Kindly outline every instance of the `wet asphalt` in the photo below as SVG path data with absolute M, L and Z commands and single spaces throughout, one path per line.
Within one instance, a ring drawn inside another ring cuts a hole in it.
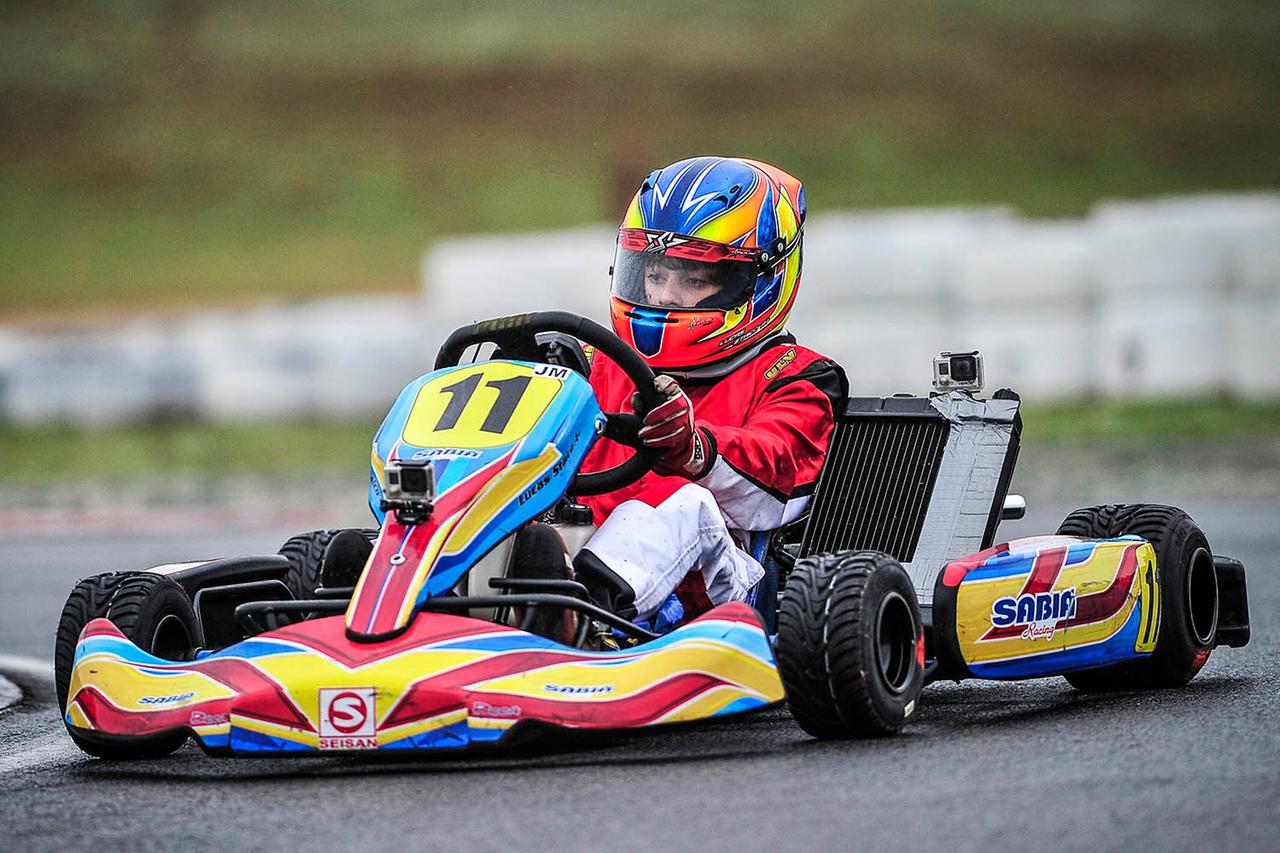
M 350 759 L 208 759 L 192 745 L 165 759 L 138 763 L 105 762 L 81 755 L 64 733 L 38 661 L 50 661 L 58 612 L 74 580 L 88 574 L 184 559 L 273 551 L 293 530 L 260 528 L 80 535 L 0 532 L 0 656 L 0 670 L 26 690 L 23 703 L 0 714 L 0 850 L 218 848 L 248 850 L 307 847 L 361 850 L 660 849 L 808 850 L 1183 849 L 1276 850 L 1280 842 L 1280 678 L 1277 674 L 1280 598 L 1280 501 L 1182 501 L 1205 529 L 1215 550 L 1246 562 L 1254 639 L 1245 649 L 1218 649 L 1195 681 L 1183 690 L 1100 696 L 1080 694 L 1059 678 L 1008 684 L 972 682 L 927 687 L 918 716 L 900 736 L 876 742 L 813 742 L 780 710 L 724 722 L 624 737 L 546 744 L 515 755 L 388 762 Z M 1069 507 L 1033 507 L 1027 519 L 1002 527 L 1002 538 L 1052 531 Z

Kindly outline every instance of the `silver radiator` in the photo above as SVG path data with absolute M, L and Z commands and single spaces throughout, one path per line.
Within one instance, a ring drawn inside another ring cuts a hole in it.
M 802 539 L 800 555 L 852 549 L 882 550 L 900 560 L 909 572 L 922 607 L 931 607 L 934 580 L 947 561 L 988 547 L 994 535 L 1019 447 L 1020 429 L 1017 399 L 978 400 L 961 391 L 931 397 L 851 398 L 838 423 Z

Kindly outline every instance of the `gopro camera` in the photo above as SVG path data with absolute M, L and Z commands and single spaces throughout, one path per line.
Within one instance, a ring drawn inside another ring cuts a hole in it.
M 405 524 L 420 523 L 430 517 L 435 493 L 434 468 L 429 462 L 417 463 L 402 461 L 390 461 L 385 466 L 385 489 L 381 507 L 383 511 L 394 510 L 399 520 Z
M 933 386 L 939 392 L 960 390 L 976 393 L 982 390 L 984 383 L 982 360 L 978 351 L 960 353 L 944 352 L 934 359 Z

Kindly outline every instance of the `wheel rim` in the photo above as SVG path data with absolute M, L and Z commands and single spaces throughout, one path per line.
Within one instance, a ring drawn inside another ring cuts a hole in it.
M 1210 646 L 1215 638 L 1219 604 L 1217 578 L 1211 555 L 1206 548 L 1198 548 L 1192 555 L 1187 572 L 1185 596 L 1187 621 L 1192 634 L 1199 646 Z
M 901 693 L 908 687 L 912 679 L 915 656 L 915 627 L 910 606 L 900 594 L 892 591 L 881 601 L 876 618 L 876 663 L 881 680 L 893 693 Z
M 179 616 L 171 614 L 165 616 L 158 622 L 151 638 L 150 653 L 158 657 L 173 660 L 184 660 L 189 656 L 194 644 L 185 623 Z

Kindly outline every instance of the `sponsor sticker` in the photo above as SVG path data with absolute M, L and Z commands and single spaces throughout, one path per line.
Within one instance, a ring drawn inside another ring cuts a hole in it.
M 212 714 L 196 710 L 198 711 L 192 711 L 189 717 L 189 724 L 195 726 L 205 726 L 224 725 L 229 723 L 229 714 Z
M 319 736 L 318 748 L 323 749 L 369 749 L 377 747 L 376 729 L 375 688 L 370 687 L 354 688 L 319 688 Z
M 1051 592 L 1025 593 L 1015 596 L 1002 596 L 992 603 L 991 622 L 994 628 L 1024 627 L 1020 637 L 1027 640 L 1052 639 L 1061 622 L 1075 617 L 1077 596 L 1075 588 L 1070 588 Z
M 179 703 L 192 698 L 196 695 L 193 691 L 184 693 L 164 696 L 144 696 L 139 699 L 139 704 L 146 705 L 165 705 Z
M 648 242 L 643 251 L 651 253 L 660 253 L 664 252 L 668 249 L 689 242 L 686 238 L 677 237 L 673 232 L 663 232 L 658 234 L 648 235 Z
M 474 701 L 471 706 L 470 715 L 478 717 L 501 718 L 517 718 L 521 716 L 522 710 L 519 705 L 495 705 L 482 701 Z
M 758 325 L 741 330 L 723 339 L 717 344 L 717 348 L 724 348 L 740 344 L 764 331 L 767 327 L 767 324 L 763 325 Z
M 789 348 L 764 374 L 765 379 L 773 379 L 788 365 L 794 361 L 796 357 L 796 352 L 795 348 Z
M 415 451 L 410 458 L 413 462 L 429 459 L 450 459 L 454 458 L 477 459 L 482 455 L 479 450 L 459 448 L 430 448 Z
M 580 686 L 562 685 L 547 683 L 542 686 L 544 691 L 561 694 L 576 695 L 583 695 L 609 693 L 614 690 L 614 684 L 602 685 Z

